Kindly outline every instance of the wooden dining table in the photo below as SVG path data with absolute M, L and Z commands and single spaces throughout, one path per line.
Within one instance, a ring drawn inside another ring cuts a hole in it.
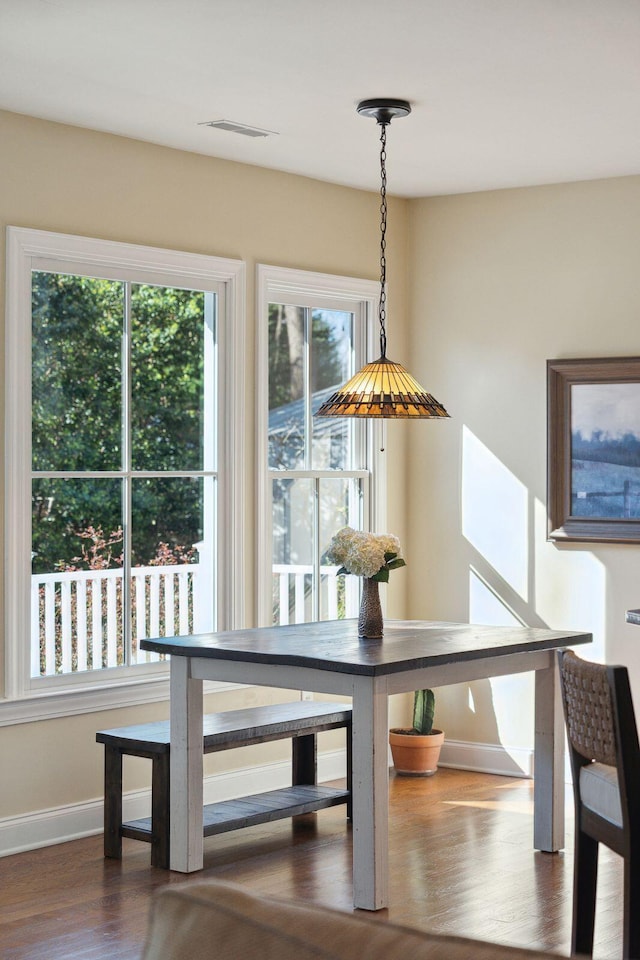
M 359 639 L 355 619 L 247 629 L 208 634 L 141 640 L 142 649 L 170 655 L 171 783 L 170 869 L 188 874 L 203 868 L 203 753 L 202 748 L 203 680 L 214 680 L 339 695 L 353 699 L 353 907 L 374 911 L 388 906 L 388 786 L 388 696 L 420 689 L 526 672 L 535 671 L 534 746 L 534 849 L 552 852 L 564 847 L 564 733 L 556 650 L 592 641 L 589 633 L 523 627 L 488 626 L 430 621 L 386 621 L 382 640 Z

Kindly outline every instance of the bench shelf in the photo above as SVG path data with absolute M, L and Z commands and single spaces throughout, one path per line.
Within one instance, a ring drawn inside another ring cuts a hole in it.
M 235 799 L 205 805 L 203 811 L 203 833 L 206 837 L 250 826 L 309 813 L 348 802 L 350 792 L 334 788 L 310 785 L 297 785 Z M 152 825 L 151 817 L 123 823 L 122 828 L 122 836 L 150 842 L 152 837 Z
M 347 818 L 351 818 L 351 708 L 339 703 L 295 701 L 284 703 L 207 715 L 203 719 L 203 753 L 209 753 L 279 739 L 292 739 L 292 786 L 236 799 L 206 805 L 203 810 L 203 834 L 209 836 L 257 824 L 304 814 L 343 803 L 347 804 Z M 122 837 L 151 842 L 151 861 L 154 866 L 169 868 L 169 826 L 170 733 L 168 720 L 97 732 L 96 740 L 105 745 L 105 814 L 104 853 L 106 857 L 122 858 Z M 152 758 L 152 816 L 122 823 L 122 758 L 124 754 Z M 347 790 L 317 786 L 317 733 L 338 728 L 346 728 L 347 762 Z

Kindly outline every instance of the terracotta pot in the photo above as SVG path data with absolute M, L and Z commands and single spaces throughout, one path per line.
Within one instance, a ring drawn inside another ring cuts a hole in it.
M 431 776 L 436 772 L 441 748 L 444 741 L 444 732 L 434 729 L 430 735 L 421 735 L 413 734 L 397 729 L 391 729 L 389 733 L 389 740 L 395 769 L 398 774 L 408 776 Z

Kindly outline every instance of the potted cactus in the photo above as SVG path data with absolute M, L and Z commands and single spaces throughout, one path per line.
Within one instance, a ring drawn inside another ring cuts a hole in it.
M 392 728 L 389 733 L 389 740 L 395 769 L 398 774 L 409 776 L 432 776 L 436 771 L 441 748 L 444 741 L 444 732 L 433 728 L 435 697 L 432 689 L 425 689 L 414 692 L 413 727 L 408 729 Z

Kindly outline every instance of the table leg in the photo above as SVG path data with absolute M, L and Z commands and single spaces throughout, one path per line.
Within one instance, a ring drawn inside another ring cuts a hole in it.
M 554 652 L 550 657 L 550 666 L 546 669 L 535 671 L 535 733 L 534 756 L 534 848 L 552 853 L 562 848 L 565 842 L 564 807 L 564 726 L 559 677 L 556 657 Z
M 352 724 L 353 808 L 353 873 L 354 907 L 369 910 L 378 910 L 388 906 L 388 811 L 389 807 L 388 728 L 388 705 L 386 689 L 376 685 L 376 681 L 365 677 L 357 677 L 354 683 Z
M 187 657 L 177 656 L 171 659 L 170 676 L 171 740 L 170 763 L 170 866 L 172 870 L 187 873 L 202 869 L 203 865 L 203 718 L 202 681 L 191 679 L 191 661 Z

